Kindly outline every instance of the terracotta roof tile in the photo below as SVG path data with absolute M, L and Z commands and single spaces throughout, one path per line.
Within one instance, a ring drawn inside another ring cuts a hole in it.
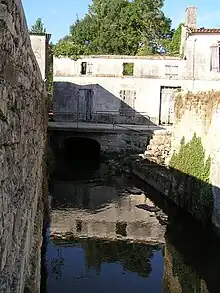
M 203 28 L 190 29 L 191 32 L 194 33 L 220 33 L 220 28 L 205 28 L 201 27 Z

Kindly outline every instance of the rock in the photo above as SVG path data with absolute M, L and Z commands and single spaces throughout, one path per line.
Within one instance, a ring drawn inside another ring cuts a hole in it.
M 154 206 L 150 206 L 146 204 L 138 204 L 140 205 L 136 205 L 136 207 L 150 212 L 157 212 L 161 210 L 159 208 Z
M 168 223 L 168 216 L 162 212 L 158 213 L 156 217 L 161 225 L 167 225 Z
M 141 195 L 143 193 L 142 190 L 135 187 L 130 187 L 125 189 L 131 194 L 137 195 Z

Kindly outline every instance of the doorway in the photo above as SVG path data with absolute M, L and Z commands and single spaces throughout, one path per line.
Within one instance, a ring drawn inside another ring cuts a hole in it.
M 92 118 L 92 114 L 93 96 L 93 90 L 91 89 L 80 89 L 79 92 L 78 107 L 78 111 L 77 116 L 78 114 L 78 120 L 85 121 L 90 121 Z
M 181 87 L 177 86 L 178 87 L 168 87 L 162 86 L 160 90 L 160 100 L 159 119 L 159 124 L 162 125 L 172 125 L 173 123 L 174 104 L 174 96 L 176 92 L 181 90 Z

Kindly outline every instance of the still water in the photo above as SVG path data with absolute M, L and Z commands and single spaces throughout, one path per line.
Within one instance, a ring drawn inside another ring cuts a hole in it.
M 98 292 L 165 293 L 220 293 L 220 245 L 218 240 L 210 231 L 205 231 L 189 217 L 182 213 L 174 206 L 141 182 L 123 175 L 109 179 L 102 175 L 106 172 L 104 164 L 98 171 L 84 170 L 80 175 L 80 169 L 73 173 L 68 178 L 62 173 L 57 173 L 51 181 L 51 220 L 47 231 L 44 279 L 42 286 L 42 293 Z M 168 215 L 168 225 L 165 225 L 158 220 L 157 213 L 138 208 L 138 205 L 158 206 L 161 212 Z

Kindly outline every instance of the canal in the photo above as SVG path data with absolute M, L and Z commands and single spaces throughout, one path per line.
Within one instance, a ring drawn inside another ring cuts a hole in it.
M 44 245 L 45 251 L 43 261 L 42 293 L 98 292 L 155 293 L 220 293 L 220 242 L 211 231 L 205 230 L 189 216 L 180 211 L 175 206 L 142 182 L 131 176 L 120 172 L 115 176 L 109 175 L 109 165 L 102 163 L 98 166 L 93 164 L 85 165 L 66 162 L 62 158 L 50 180 L 50 195 L 51 203 L 50 220 L 48 226 Z

